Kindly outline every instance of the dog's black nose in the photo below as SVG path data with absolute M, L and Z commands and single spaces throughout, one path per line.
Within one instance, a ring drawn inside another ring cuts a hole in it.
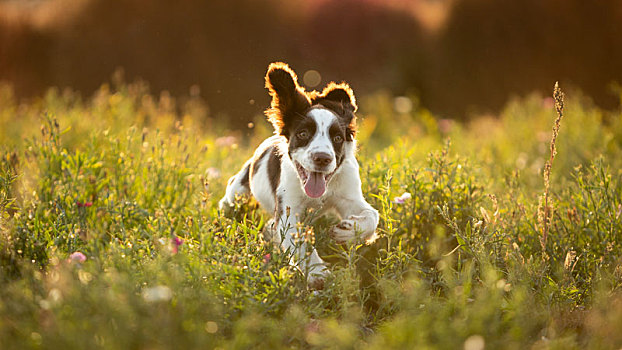
M 330 164 L 331 163 L 333 158 L 330 154 L 323 152 L 317 152 L 312 155 L 312 159 L 315 165 L 320 167 L 324 167 Z

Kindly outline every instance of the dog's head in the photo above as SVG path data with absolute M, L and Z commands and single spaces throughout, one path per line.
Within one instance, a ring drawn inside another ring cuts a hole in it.
M 271 107 L 266 112 L 268 118 L 275 128 L 275 132 L 287 138 L 289 146 L 288 154 L 297 169 L 301 184 L 308 197 L 319 198 L 326 192 L 326 184 L 344 160 L 346 143 L 354 141 L 356 122 L 354 113 L 357 108 L 354 95 L 349 86 L 345 83 L 337 84 L 331 82 L 321 93 L 316 91 L 306 92 L 298 83 L 296 74 L 285 63 L 272 63 L 269 67 L 266 76 L 266 86 L 272 97 Z

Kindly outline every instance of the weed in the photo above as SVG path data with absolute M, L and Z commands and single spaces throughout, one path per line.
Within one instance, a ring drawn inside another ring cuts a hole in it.
M 556 142 L 558 136 L 562 118 L 563 118 L 564 100 L 564 95 L 559 86 L 557 81 L 554 88 L 553 96 L 557 117 L 554 123 L 551 141 L 550 144 L 550 156 L 544 167 L 543 175 L 544 179 L 544 191 L 538 211 L 538 220 L 542 233 L 540 237 L 543 257 L 547 258 L 546 249 L 546 243 L 548 235 L 550 220 L 553 208 L 549 207 L 550 177 L 553 161 L 557 153 Z

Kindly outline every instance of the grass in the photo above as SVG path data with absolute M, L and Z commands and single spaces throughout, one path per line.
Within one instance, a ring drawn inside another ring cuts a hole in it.
M 52 90 L 44 97 L 20 105 L 7 87 L 0 88 L 0 284 L 0 342 L 2 349 L 95 348 L 236 348 L 370 348 L 513 349 L 536 348 L 616 349 L 622 347 L 622 170 L 622 113 L 601 111 L 575 91 L 566 95 L 563 123 L 555 134 L 558 153 L 545 182 L 543 173 L 555 118 L 552 99 L 533 96 L 511 102 L 498 118 L 480 118 L 464 125 L 437 118 L 417 105 L 408 113 L 394 112 L 392 97 L 381 93 L 361 97 L 360 152 L 361 174 L 365 196 L 381 214 L 378 240 L 370 246 L 335 246 L 326 234 L 331 218 L 309 223 L 321 254 L 331 263 L 332 274 L 322 291 L 307 290 L 304 276 L 288 265 L 288 257 L 260 237 L 268 217 L 253 201 L 238 205 L 235 221 L 220 216 L 216 209 L 227 180 L 270 132 L 268 123 L 258 116 L 249 130 L 232 132 L 215 122 L 203 121 L 208 109 L 199 99 L 178 102 L 165 94 L 155 98 L 140 83 L 102 87 L 94 97 L 85 100 L 72 93 Z M 546 240 L 543 236 L 541 194 L 546 193 Z M 81 262 L 74 252 L 82 252 L 87 258 Z

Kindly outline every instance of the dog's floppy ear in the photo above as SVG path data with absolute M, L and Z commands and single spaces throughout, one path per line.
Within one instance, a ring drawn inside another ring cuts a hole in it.
M 343 108 L 348 110 L 352 112 L 356 112 L 357 108 L 356 101 L 354 94 L 352 90 L 348 84 L 344 83 L 337 84 L 332 81 L 321 93 L 320 97 L 326 100 L 336 102 L 341 104 Z
M 348 84 L 344 83 L 336 84 L 338 83 L 331 82 L 317 97 L 317 101 L 334 110 L 340 118 L 342 123 L 346 128 L 346 141 L 353 141 L 356 133 L 356 117 L 354 113 L 357 109 L 356 99 L 352 90 Z
M 299 86 L 295 72 L 286 64 L 281 62 L 276 62 L 269 65 L 265 80 L 265 86 L 269 91 L 272 98 L 271 107 L 266 112 L 268 119 L 273 125 L 277 134 L 289 136 L 288 127 L 289 123 L 310 107 L 310 102 L 308 97 L 303 88 Z

